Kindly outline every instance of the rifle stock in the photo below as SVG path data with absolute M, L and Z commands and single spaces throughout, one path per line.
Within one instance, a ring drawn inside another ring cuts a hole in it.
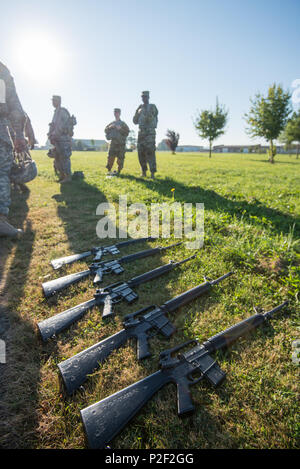
M 93 449 L 103 448 L 129 422 L 143 406 L 156 392 L 166 384 L 172 380 L 160 372 L 160 370 L 155 373 L 124 389 L 80 411 L 82 422 L 89 446 Z
M 92 254 L 92 251 L 88 251 L 81 253 L 63 257 L 55 259 L 50 262 L 53 268 L 56 270 L 60 268 L 64 265 L 72 263 L 82 259 L 88 257 Z
M 78 282 L 92 274 L 91 273 L 89 269 L 76 273 L 72 274 L 56 279 L 46 282 L 42 283 L 42 287 L 44 294 L 46 298 L 50 297 L 69 286 Z
M 41 337 L 43 341 L 47 341 L 51 337 L 59 333 L 70 326 L 79 319 L 90 309 L 94 307 L 98 302 L 94 299 L 85 302 L 80 304 L 70 309 L 58 314 L 38 323 L 38 327 Z
M 128 338 L 126 330 L 124 329 L 108 338 L 94 345 L 72 357 L 58 364 L 58 367 L 64 384 L 68 394 L 72 394 L 80 386 L 85 382 L 89 374 L 96 370 L 102 362 L 112 353 L 112 351 L 122 346 L 126 342 Z

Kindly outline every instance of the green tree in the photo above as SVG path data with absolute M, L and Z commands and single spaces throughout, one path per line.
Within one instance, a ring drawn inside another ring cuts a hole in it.
M 269 159 L 270 163 L 274 163 L 274 158 L 276 154 L 276 146 L 274 146 L 274 140 L 276 140 L 285 127 L 289 115 L 291 111 L 290 106 L 290 100 L 291 96 L 289 92 L 284 92 L 281 86 L 274 83 L 273 85 L 269 87 L 268 94 L 265 98 L 261 93 L 257 93 L 254 99 L 250 99 L 252 105 L 248 114 L 245 114 L 245 119 L 249 126 L 247 129 L 247 133 L 252 137 L 262 137 L 268 141 L 270 145 L 269 154 Z
M 225 127 L 227 123 L 228 117 L 228 110 L 226 110 L 224 106 L 219 104 L 217 99 L 215 110 L 203 110 L 199 112 L 194 121 L 194 126 L 197 132 L 200 137 L 209 140 L 209 156 L 211 159 L 211 154 L 212 144 L 214 140 L 225 133 Z
M 292 148 L 291 144 L 294 142 L 297 144 L 297 150 L 296 159 L 300 158 L 299 157 L 300 141 L 300 108 L 298 111 L 293 113 L 290 119 L 288 119 L 285 129 L 282 132 L 279 137 L 281 142 L 285 143 L 286 147 L 288 148 Z
M 167 136 L 166 143 L 169 148 L 172 152 L 172 154 L 175 154 L 175 151 L 178 145 L 179 140 L 180 136 L 178 132 L 177 134 L 175 131 L 168 129 L 166 135 Z
M 83 151 L 83 145 L 81 141 L 79 140 L 78 139 L 76 146 L 77 151 Z
M 136 140 L 135 131 L 133 130 L 131 130 L 127 138 L 126 144 L 127 148 L 132 149 L 130 150 L 135 150 L 136 148 Z

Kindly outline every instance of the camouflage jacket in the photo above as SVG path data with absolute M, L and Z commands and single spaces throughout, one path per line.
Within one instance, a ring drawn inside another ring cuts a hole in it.
M 140 129 L 141 130 L 154 129 L 157 127 L 158 119 L 158 111 L 157 107 L 153 104 L 148 103 L 150 104 L 146 105 L 140 105 L 136 111 L 136 112 L 133 119 L 134 124 L 138 124 Z
M 18 138 L 23 138 L 24 136 L 25 115 L 16 92 L 14 81 L 9 71 L 5 65 L 0 62 L 0 139 L 11 146 L 12 144 L 9 131 L 9 126 L 13 129 L 14 135 Z
M 115 120 L 109 124 L 105 127 L 105 131 L 106 139 L 112 141 L 112 143 L 122 144 L 126 144 L 126 139 L 129 133 L 129 128 L 126 123 L 120 120 L 118 121 Z
M 69 131 L 70 115 L 66 108 L 60 107 L 59 107 L 55 109 L 54 115 L 52 121 L 49 125 L 49 134 L 48 132 L 49 139 L 54 141 L 59 138 L 63 136 L 67 136 L 69 135 Z

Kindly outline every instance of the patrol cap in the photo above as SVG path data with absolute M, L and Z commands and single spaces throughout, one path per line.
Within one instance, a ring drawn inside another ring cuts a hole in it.
M 114 112 L 116 112 L 121 113 L 121 109 L 119 108 L 114 108 Z
M 142 96 L 150 97 L 148 96 L 150 95 L 149 91 L 142 91 Z
M 61 100 L 61 96 L 57 95 L 53 95 L 52 98 L 52 99 L 56 99 Z

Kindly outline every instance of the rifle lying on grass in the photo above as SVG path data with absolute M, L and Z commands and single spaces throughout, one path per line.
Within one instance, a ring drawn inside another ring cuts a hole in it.
M 45 297 L 49 297 L 66 288 L 71 285 L 76 283 L 91 275 L 94 275 L 94 284 L 102 282 L 103 275 L 112 273 L 115 274 L 120 274 L 125 271 L 121 264 L 125 264 L 140 259 L 161 253 L 166 250 L 179 245 L 183 243 L 180 242 L 166 247 L 159 247 L 142 251 L 122 257 L 118 259 L 110 261 L 94 262 L 91 264 L 89 269 L 53 280 L 43 283 L 42 286 Z
M 95 247 L 88 251 L 81 253 L 59 258 L 52 260 L 51 264 L 54 269 L 60 269 L 63 265 L 72 263 L 90 256 L 93 255 L 94 257 L 94 261 L 100 261 L 102 257 L 107 254 L 115 255 L 120 253 L 119 248 L 138 243 L 145 241 L 152 241 L 155 239 L 150 237 L 145 238 L 131 239 L 127 241 L 117 243 L 113 245 L 100 247 Z
M 139 360 L 150 356 L 148 340 L 155 335 L 160 332 L 166 337 L 170 337 L 175 332 L 175 328 L 167 318 L 165 313 L 172 313 L 182 306 L 197 298 L 211 289 L 212 287 L 234 273 L 230 272 L 213 281 L 207 281 L 166 302 L 161 306 L 152 305 L 125 316 L 123 324 L 124 329 L 70 358 L 58 364 L 62 379 L 68 394 L 72 394 L 87 378 L 114 350 L 122 346 L 129 339 L 134 337 L 137 341 L 137 356 Z
M 210 355 L 213 352 L 228 347 L 239 338 L 271 318 L 275 313 L 283 308 L 287 303 L 287 301 L 272 310 L 263 314 L 257 313 L 220 333 L 210 338 L 201 345 L 196 339 L 171 349 L 163 351 L 160 355 L 160 370 L 130 386 L 82 410 L 81 417 L 90 448 L 103 448 L 134 416 L 160 388 L 169 383 L 177 384 L 178 414 L 182 415 L 195 410 L 191 399 L 189 387 L 205 378 L 215 387 L 224 380 L 225 374 Z M 173 353 L 193 343 L 194 347 L 173 357 Z
M 138 298 L 138 294 L 133 291 L 134 287 L 167 273 L 182 264 L 196 257 L 195 255 L 178 262 L 171 261 L 167 264 L 161 266 L 131 279 L 127 282 L 119 282 L 97 290 L 93 300 L 92 299 L 38 323 L 38 327 L 42 338 L 45 341 L 54 335 L 69 327 L 78 320 L 89 310 L 98 305 L 104 305 L 102 316 L 105 317 L 109 317 L 114 313 L 113 308 L 114 305 L 124 300 L 130 304 Z

